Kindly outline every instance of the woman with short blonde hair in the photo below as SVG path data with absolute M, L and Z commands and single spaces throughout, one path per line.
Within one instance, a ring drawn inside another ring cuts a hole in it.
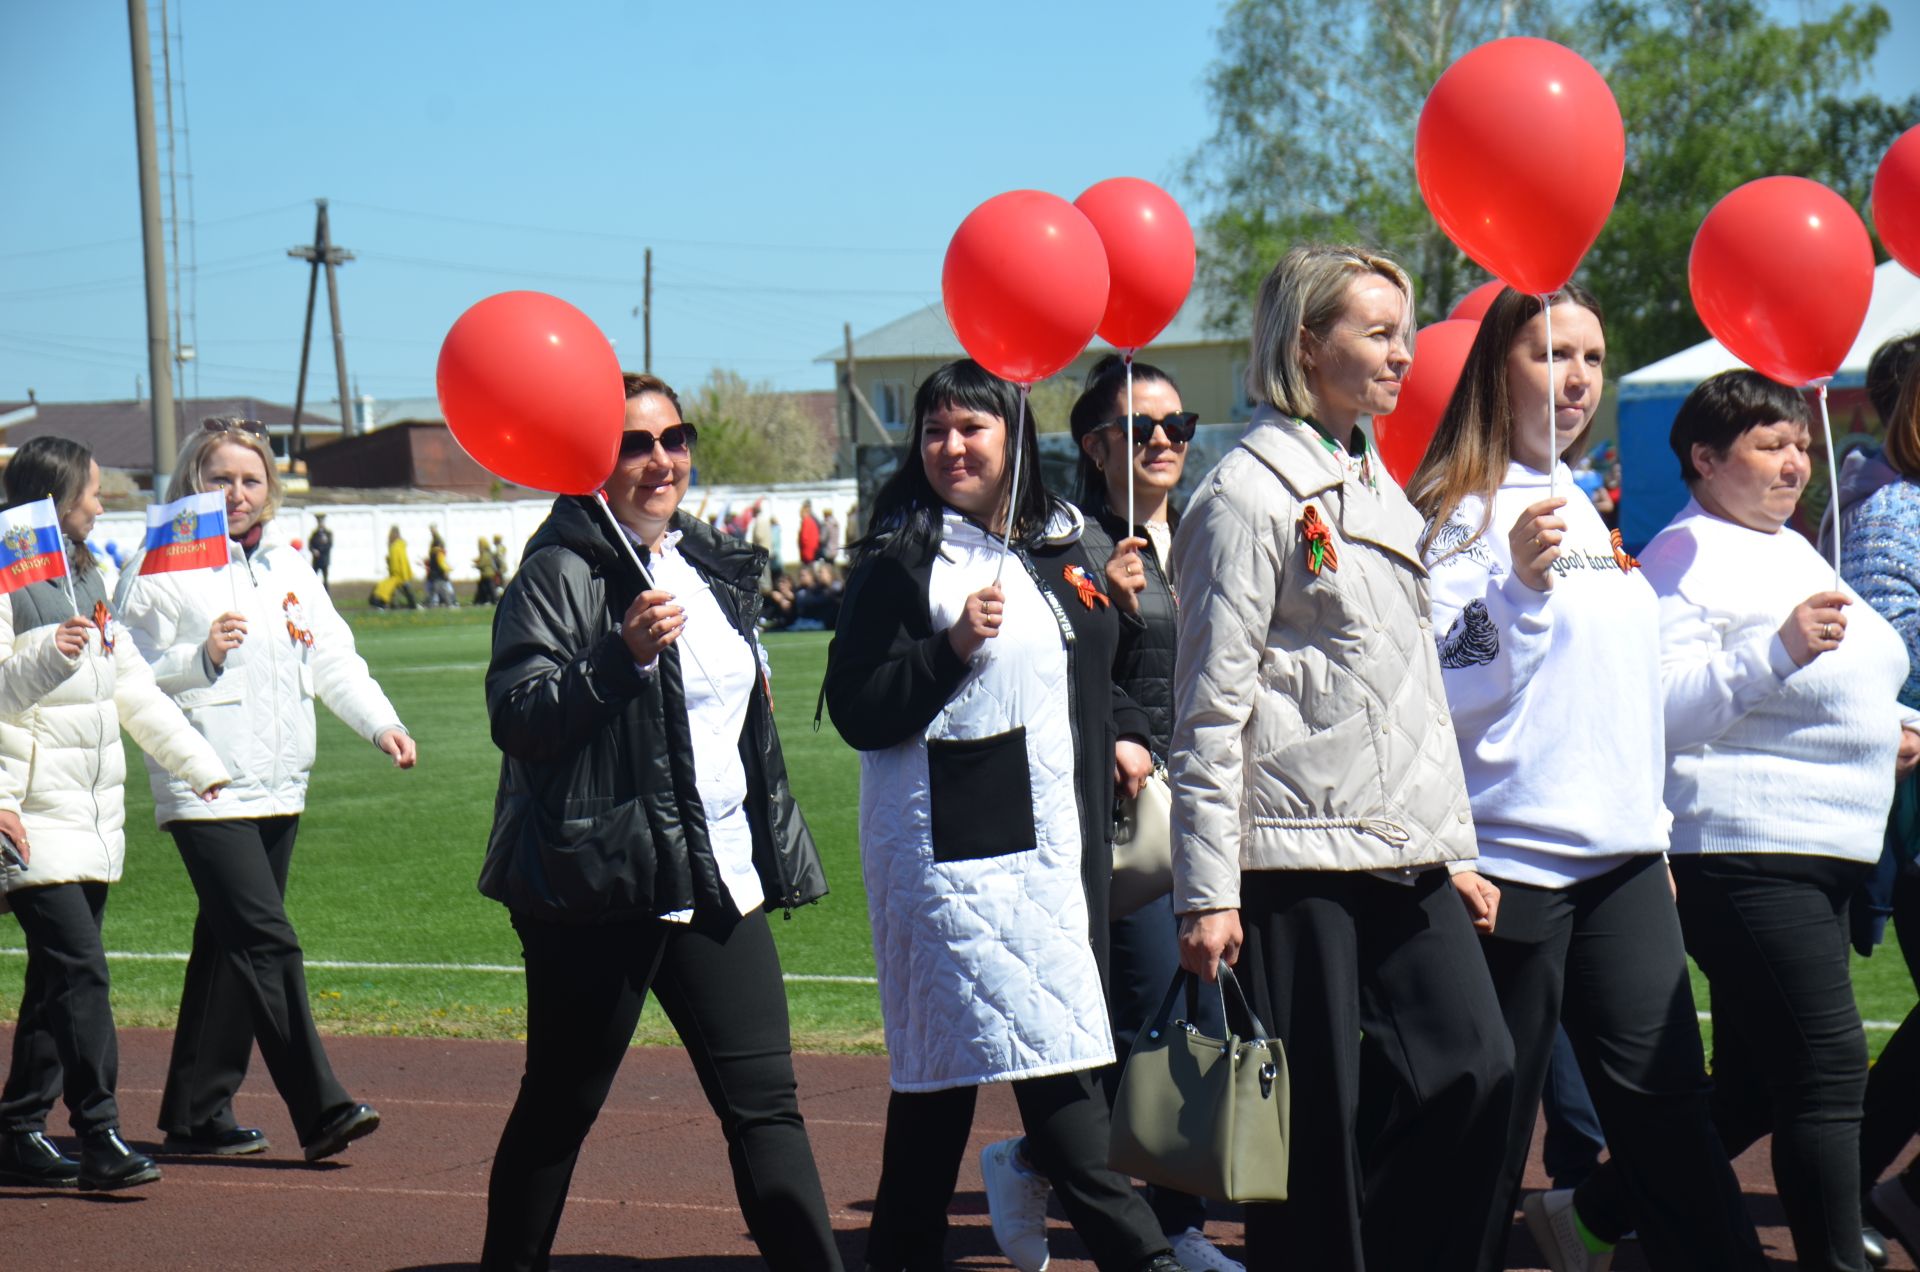
M 1376 254 L 1348 247 L 1310 246 L 1290 250 L 1261 287 L 1248 388 L 1260 405 L 1244 437 L 1201 482 L 1172 546 L 1173 576 L 1180 580 L 1172 745 L 1174 908 L 1180 919 L 1181 965 L 1211 981 L 1221 959 L 1245 970 L 1262 1017 L 1287 1047 L 1293 1083 L 1293 1160 L 1288 1204 L 1247 1206 L 1247 1264 L 1343 1271 L 1471 1268 L 1480 1217 L 1492 1207 L 1512 1090 L 1513 1052 L 1473 929 L 1492 930 L 1499 893 L 1476 873 L 1473 823 L 1429 622 L 1428 577 L 1419 562 L 1420 517 L 1384 470 L 1359 421 L 1392 410 L 1411 355 L 1412 292 L 1403 269 Z
M 265 493 L 257 523 L 264 524 L 277 515 L 284 492 L 273 453 L 264 427 L 260 422 L 239 417 L 209 417 L 204 419 L 200 430 L 190 436 L 181 447 L 165 497 L 170 502 L 207 490 L 202 474 L 205 461 L 217 449 L 224 446 L 241 447 L 256 453 L 264 471 Z

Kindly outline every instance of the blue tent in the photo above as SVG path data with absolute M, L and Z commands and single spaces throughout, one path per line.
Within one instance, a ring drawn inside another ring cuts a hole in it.
M 1628 549 L 1636 551 L 1661 530 L 1688 499 L 1668 442 L 1672 422 L 1687 394 L 1706 377 L 1744 365 L 1718 341 L 1710 339 L 1630 373 L 1619 380 L 1619 424 L 1622 483 L 1621 532 Z M 1832 389 L 1856 389 L 1863 385 L 1868 361 L 1875 349 L 1887 340 L 1920 329 L 1920 280 L 1891 260 L 1876 268 L 1872 297 L 1863 327 L 1831 385 Z M 1849 447 L 1839 434 L 1844 426 L 1836 419 L 1836 447 L 1844 454 Z

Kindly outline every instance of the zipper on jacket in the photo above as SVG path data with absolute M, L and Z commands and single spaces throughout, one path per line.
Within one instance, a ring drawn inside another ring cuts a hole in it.
M 276 801 L 285 784 L 281 767 L 284 751 L 284 726 L 281 710 L 272 710 L 275 740 L 270 771 L 270 782 L 266 791 L 270 803 Z M 258 581 L 252 558 L 242 547 L 241 558 L 246 571 L 249 591 L 247 609 L 258 596 Z M 262 637 L 268 644 L 271 676 L 277 682 L 280 670 L 281 658 L 277 641 Z
M 102 854 L 102 868 L 101 877 L 104 881 L 111 872 L 111 856 L 105 835 L 101 829 L 102 816 L 99 800 L 99 789 L 102 770 L 102 755 L 109 739 L 95 712 L 97 734 L 93 757 L 94 766 L 89 792 L 94 812 L 93 824 Z M 100 670 L 96 665 L 92 670 L 94 683 L 92 697 L 95 703 L 101 702 L 101 681 Z M 111 740 L 117 744 L 118 732 L 117 727 Z M 91 636 L 85 656 L 91 654 Z M 117 706 L 115 716 L 117 721 Z

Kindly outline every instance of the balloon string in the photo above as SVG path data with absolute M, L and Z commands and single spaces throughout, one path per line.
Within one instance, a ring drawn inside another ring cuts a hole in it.
M 1127 502 L 1126 533 L 1129 538 L 1133 535 L 1135 523 L 1135 493 L 1133 475 L 1133 418 L 1134 414 L 1133 377 L 1133 362 L 1134 350 L 1130 349 L 1123 355 L 1126 375 L 1126 412 L 1122 430 L 1123 438 L 1127 440 Z
M 639 572 L 646 590 L 655 590 L 656 585 L 653 576 L 639 556 L 633 543 L 611 510 L 604 491 L 597 491 L 594 496 L 595 501 L 605 514 L 615 538 L 625 549 L 629 558 Z M 690 645 L 676 642 L 684 658 L 692 662 L 704 678 L 715 701 L 721 700 L 722 696 L 712 674 L 694 652 Z
M 1828 407 L 1827 381 L 1823 380 L 1816 385 L 1828 462 L 1830 479 L 1829 502 L 1832 553 L 1836 590 L 1840 588 L 1842 551 L 1839 516 L 1840 500 L 1840 458 L 1836 452 Z
M 1019 407 L 1011 426 L 1010 439 L 1014 455 L 1008 490 L 1001 557 L 994 576 L 994 585 L 998 587 L 1010 549 L 1010 542 L 1018 507 L 1019 485 L 1023 449 L 1022 434 L 1028 406 L 1029 386 L 1023 382 L 1019 387 Z
M 1559 461 L 1556 402 L 1557 392 L 1553 377 L 1553 354 L 1554 350 L 1551 318 L 1552 296 L 1543 293 L 1541 297 L 1545 317 L 1547 360 L 1547 412 L 1549 428 L 1550 449 L 1549 456 L 1550 497 L 1557 497 L 1557 480 Z

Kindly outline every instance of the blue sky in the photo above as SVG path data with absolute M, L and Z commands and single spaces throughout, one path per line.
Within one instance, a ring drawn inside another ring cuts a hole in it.
M 1097 179 L 1130 173 L 1178 186 L 1183 161 L 1212 125 L 1203 94 L 1221 0 L 1105 0 L 1098 4 L 972 0 L 963 6 L 875 3 L 699 5 L 587 0 L 548 5 L 343 0 L 316 6 L 171 0 L 182 26 L 197 258 L 198 389 L 292 401 L 307 273 L 284 249 L 311 241 L 314 196 L 329 197 L 335 240 L 359 254 L 340 274 L 349 366 L 361 390 L 383 398 L 430 394 L 439 337 L 466 306 L 492 292 L 527 286 L 563 295 L 595 318 L 630 366 L 640 364 L 642 248 L 655 248 L 654 370 L 689 389 L 715 365 L 791 388 L 829 388 L 832 372 L 812 359 L 838 342 L 843 320 L 861 332 L 935 299 L 946 238 L 972 205 L 1001 190 L 1032 185 L 1070 198 Z M 0 8 L 0 173 L 0 400 L 127 398 L 146 369 L 137 192 L 125 6 L 96 1 Z M 1895 30 L 1876 63 L 1875 86 L 1903 96 L 1920 61 L 1920 13 L 1895 2 Z M 309 398 L 334 398 L 323 295 Z

